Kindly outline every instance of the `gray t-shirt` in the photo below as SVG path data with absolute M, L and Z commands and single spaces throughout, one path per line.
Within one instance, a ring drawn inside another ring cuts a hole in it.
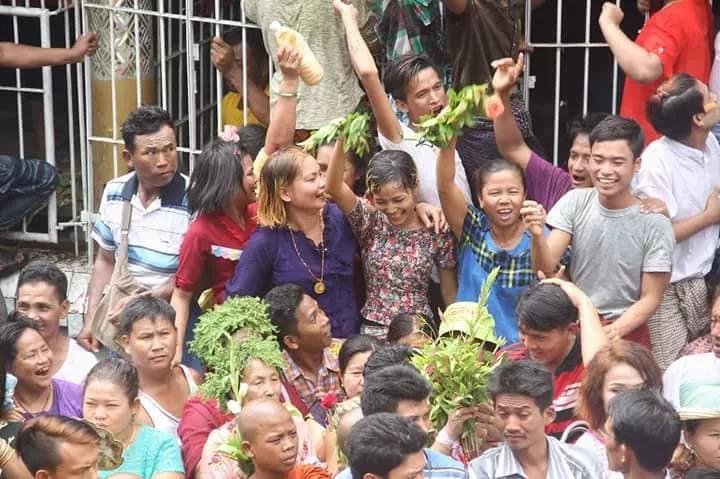
M 600 204 L 597 192 L 594 188 L 573 189 L 562 197 L 548 215 L 547 225 L 572 235 L 570 275 L 574 283 L 589 295 L 599 312 L 606 319 L 616 319 L 639 299 L 641 290 L 641 279 L 644 272 L 671 272 L 674 237 L 671 221 L 661 214 L 641 214 L 638 204 L 621 210 L 610 210 Z

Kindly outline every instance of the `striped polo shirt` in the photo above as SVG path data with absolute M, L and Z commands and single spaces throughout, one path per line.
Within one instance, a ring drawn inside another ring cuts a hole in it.
M 163 188 L 159 196 L 146 207 L 141 202 L 137 194 L 138 180 L 135 173 L 131 172 L 108 182 L 104 190 L 99 212 L 99 217 L 95 222 L 92 237 L 103 249 L 117 253 L 119 248 L 123 202 L 129 200 L 132 206 L 132 213 L 128 238 L 128 271 L 138 282 L 151 289 L 165 282 L 174 275 L 178 267 L 180 246 L 191 221 L 186 195 L 187 177 L 179 173 L 175 175 L 169 184 Z

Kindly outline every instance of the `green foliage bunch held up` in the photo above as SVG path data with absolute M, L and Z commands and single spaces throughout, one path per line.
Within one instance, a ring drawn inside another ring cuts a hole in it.
M 365 156 L 370 150 L 370 143 L 369 128 L 370 118 L 367 113 L 353 112 L 346 117 L 333 120 L 328 124 L 315 131 L 309 138 L 300 144 L 305 150 L 314 155 L 321 146 L 335 142 L 338 138 L 342 137 L 344 141 L 343 148 L 345 152 L 352 151 L 360 157 Z

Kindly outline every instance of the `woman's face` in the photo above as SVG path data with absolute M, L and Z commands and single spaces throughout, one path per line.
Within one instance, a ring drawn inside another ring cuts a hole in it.
M 491 173 L 485 174 L 484 183 L 480 192 L 480 205 L 487 215 L 492 224 L 499 227 L 513 226 L 520 221 L 520 210 L 525 197 L 525 193 L 522 178 L 517 170 L 507 169 Z
M 327 144 L 322 146 L 318 149 L 316 157 L 320 170 L 321 174 L 326 175 L 333 154 L 334 146 L 333 144 Z M 354 189 L 355 182 L 358 180 L 358 173 L 347 155 L 345 157 L 343 179 L 344 183 L 352 189 Z
M 26 329 L 20 336 L 15 344 L 17 353 L 15 358 L 8 372 L 12 374 L 18 379 L 18 383 L 39 389 L 50 387 L 52 376 L 53 354 L 45 341 L 35 329 Z
M 134 323 L 129 335 L 122 337 L 124 348 L 135 366 L 139 369 L 165 369 L 169 371 L 175 351 L 177 338 L 177 331 L 172 322 L 165 318 L 151 318 L 147 317 L 139 320 Z
M 253 159 L 248 155 L 244 155 L 241 161 L 244 174 L 243 179 L 243 184 L 242 186 L 247 203 L 251 203 L 256 201 L 256 187 L 257 179 L 254 174 L 253 165 Z
M 268 398 L 279 400 L 281 392 L 281 383 L 280 376 L 277 370 L 258 359 L 250 359 L 245 367 L 242 380 L 248 387 L 247 391 L 243 399 L 243 404 L 257 399 Z
M 688 444 L 695 453 L 700 465 L 711 469 L 715 471 L 720 471 L 720 418 L 700 420 L 697 428 L 694 433 L 685 432 L 685 437 Z
M 362 393 L 364 384 L 363 373 L 365 365 L 372 351 L 363 352 L 357 353 L 351 357 L 342 376 L 342 383 L 348 399 L 358 396 Z
M 415 220 L 417 215 L 415 211 L 416 202 L 414 191 L 406 188 L 398 182 L 392 182 L 381 185 L 377 192 L 372 195 L 372 200 L 376 209 L 385 215 L 390 223 L 394 226 L 400 228 L 412 224 Z
M 311 155 L 306 155 L 298 160 L 300 162 L 298 175 L 281 193 L 283 201 L 294 208 L 308 210 L 320 210 L 326 205 L 325 189 L 326 183 L 325 176 L 320 173 L 318 162 Z
M 86 385 L 83 402 L 83 418 L 91 422 L 98 427 L 108 430 L 116 437 L 127 438 L 133 424 L 138 405 L 137 399 L 130 401 L 124 388 L 108 380 L 96 379 Z
M 602 391 L 604 408 L 606 413 L 611 399 L 621 392 L 628 390 L 637 390 L 645 387 L 645 381 L 639 371 L 633 367 L 625 363 L 618 363 L 610 368 L 606 373 Z

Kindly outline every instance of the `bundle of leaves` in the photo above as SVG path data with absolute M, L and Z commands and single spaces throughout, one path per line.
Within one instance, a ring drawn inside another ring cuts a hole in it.
M 315 131 L 309 138 L 300 144 L 304 149 L 314 155 L 321 146 L 335 142 L 339 137 L 343 137 L 344 143 L 343 148 L 345 152 L 352 151 L 357 155 L 362 157 L 370 151 L 370 143 L 369 128 L 370 118 L 367 113 L 353 112 L 346 117 L 333 120 L 328 124 Z
M 504 360 L 495 353 L 501 344 L 493 344 L 493 351 L 485 350 L 485 343 L 476 341 L 477 333 L 481 331 L 481 325 L 487 322 L 491 316 L 487 309 L 491 286 L 500 270 L 496 268 L 488 277 L 481 290 L 475 316 L 468 319 L 467 333 L 458 333 L 451 336 L 443 336 L 425 344 L 422 350 L 412 358 L 412 363 L 425 375 L 432 385 L 433 394 L 430 418 L 434 425 L 440 427 L 444 426 L 453 412 L 462 407 L 475 407 L 488 401 L 487 385 L 494 370 Z M 461 441 L 466 452 L 478 451 L 482 441 L 475 433 L 475 421 L 467 420 L 463 426 Z
M 487 84 L 480 85 L 469 85 L 463 88 L 458 92 L 452 89 L 448 89 L 448 104 L 438 115 L 425 115 L 420 118 L 420 122 L 416 126 L 416 132 L 419 140 L 430 143 L 440 148 L 446 148 L 454 136 L 461 136 L 463 128 L 473 126 L 477 116 L 486 116 L 486 101 L 488 97 Z

